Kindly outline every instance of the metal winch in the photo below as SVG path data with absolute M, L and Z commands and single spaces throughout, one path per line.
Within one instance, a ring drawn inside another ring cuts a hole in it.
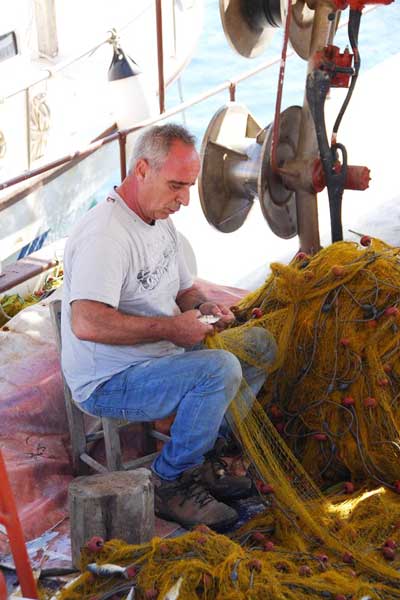
M 262 128 L 243 105 L 232 102 L 218 110 L 212 119 L 205 134 L 201 151 L 202 165 L 199 183 L 199 192 L 201 204 L 208 222 L 220 231 L 227 233 L 237 230 L 244 222 L 254 202 L 258 197 L 264 217 L 273 232 L 283 238 L 291 238 L 297 234 L 297 223 L 295 193 L 284 186 L 280 178 L 271 171 L 270 154 L 272 138 L 272 126 Z M 294 106 L 286 110 L 282 116 L 277 153 L 279 164 L 294 157 L 296 153 L 301 113 L 301 108 Z
M 236 231 L 244 222 L 256 199 L 271 230 L 280 237 L 287 238 L 299 235 L 301 249 L 309 253 L 317 252 L 320 247 L 317 204 L 317 193 L 327 186 L 331 218 L 332 241 L 342 240 L 341 206 L 344 189 L 363 190 L 368 187 L 370 177 L 368 167 L 348 165 L 346 148 L 337 141 L 338 129 L 356 83 L 360 64 L 358 45 L 358 35 L 362 11 L 366 4 L 388 4 L 393 0 L 296 0 L 293 4 L 285 0 L 220 0 L 220 11 L 223 28 L 230 44 L 238 53 L 247 58 L 257 56 L 267 48 L 277 28 L 284 26 L 285 31 L 278 86 L 276 109 L 273 121 L 267 126 L 260 125 L 244 105 L 232 101 L 220 108 L 211 119 L 202 142 L 199 191 L 202 208 L 209 223 L 223 233 Z M 308 61 L 303 107 L 292 106 L 281 112 L 280 105 L 288 40 L 300 57 Z M 334 125 L 331 138 L 327 137 L 324 113 L 325 100 L 331 87 L 349 88 Z M 348 32 L 351 51 L 347 48 L 342 52 L 333 43 L 341 12 L 348 7 L 349 11 Z

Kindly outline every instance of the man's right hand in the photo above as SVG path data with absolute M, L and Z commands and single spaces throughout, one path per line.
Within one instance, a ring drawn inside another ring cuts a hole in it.
M 213 333 L 214 329 L 212 325 L 203 323 L 198 319 L 201 315 L 199 310 L 193 309 L 184 312 L 181 314 L 171 319 L 172 323 L 171 332 L 167 339 L 176 345 L 183 347 L 190 347 L 203 341 L 207 334 Z

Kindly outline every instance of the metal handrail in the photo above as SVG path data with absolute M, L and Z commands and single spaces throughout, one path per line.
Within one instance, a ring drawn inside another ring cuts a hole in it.
M 47 80 L 68 67 L 86 57 L 89 57 L 101 47 L 106 44 L 111 44 L 114 36 L 113 32 L 108 31 L 110 35 L 89 49 L 74 56 L 53 67 L 45 67 L 43 74 L 37 77 L 27 85 L 19 88 L 6 96 L 1 98 L 2 102 L 21 93 L 25 93 L 25 99 L 27 123 L 30 121 L 30 109 L 29 96 L 31 88 L 37 84 Z M 156 29 L 158 48 L 159 93 L 160 101 L 164 101 L 165 90 L 164 77 L 164 70 L 163 66 L 164 62 L 162 42 L 162 23 L 161 0 L 155 0 L 160 2 L 160 6 L 156 8 L 157 14 Z M 29 171 L 31 166 L 31 138 L 30 127 L 26 128 L 26 142 L 28 163 Z M 148 7 L 137 13 L 134 19 L 118 29 L 122 31 L 128 27 L 151 6 L 149 2 Z
M 8 179 L 0 184 L 0 191 L 37 176 L 75 160 L 81 159 L 96 151 L 103 146 L 118 139 L 120 143 L 121 178 L 124 178 L 126 174 L 126 161 L 121 159 L 125 152 L 125 147 L 126 137 L 130 134 L 144 127 L 152 125 L 184 111 L 227 89 L 229 90 L 231 99 L 234 97 L 237 84 L 281 62 L 281 55 L 275 58 L 264 62 L 256 67 L 241 74 L 237 77 L 226 81 L 194 97 L 192 100 L 180 103 L 175 108 L 168 110 L 154 118 L 150 118 L 139 122 L 133 126 L 123 130 L 119 130 L 92 143 L 82 150 L 67 155 L 46 164 L 36 169 L 30 170 L 18 176 Z M 364 13 L 370 12 L 376 9 L 376 5 L 364 9 Z M 287 59 L 296 53 L 292 50 L 286 55 Z M 340 28 L 346 25 L 347 21 L 339 25 Z
M 165 88 L 171 80 L 165 81 L 164 68 L 163 33 L 162 8 L 161 0 L 155 0 L 156 22 L 157 53 L 158 73 L 158 90 L 160 113 L 165 113 Z M 29 90 L 36 84 L 46 80 L 58 72 L 87 56 L 91 56 L 96 51 L 103 45 L 112 42 L 112 34 L 93 47 L 86 51 L 60 64 L 53 68 L 47 68 L 45 73 L 26 86 L 17 90 L 5 97 L 0 98 L 3 101 L 24 91 L 25 92 L 27 116 L 29 122 Z M 84 150 L 82 154 L 77 152 L 70 156 L 69 160 L 64 160 L 64 157 L 37 169 L 31 171 L 30 142 L 30 131 L 27 127 L 27 145 L 29 170 L 22 176 L 20 181 L 15 181 L 15 177 L 6 181 L 3 187 L 0 185 L 0 191 L 5 188 L 45 172 L 51 169 L 71 161 L 77 158 L 83 158 L 98 148 L 90 149 L 88 153 Z M 122 179 L 126 174 L 126 134 L 122 131 L 119 136 L 121 173 Z M 174 42 L 176 50 L 175 9 L 174 3 Z M 134 19 L 125 25 L 119 28 L 120 32 L 132 24 Z M 146 9 L 136 15 L 136 18 L 145 12 Z M 52 166 L 52 163 L 58 163 Z
M 128 129 L 120 130 L 90 144 L 82 150 L 74 152 L 59 158 L 46 164 L 0 183 L 0 191 L 27 180 L 37 176 L 75 160 L 84 158 L 105 145 L 119 139 L 124 138 L 128 135 L 144 127 L 155 124 L 190 108 L 227 89 L 234 87 L 239 83 L 247 79 L 280 62 L 281 58 L 279 56 L 271 60 L 265 61 L 257 67 L 243 73 L 237 77 L 226 81 L 196 96 L 191 100 L 180 103 L 175 107 L 154 118 L 149 118 L 139 122 Z M 293 51 L 288 54 L 289 57 L 295 53 Z

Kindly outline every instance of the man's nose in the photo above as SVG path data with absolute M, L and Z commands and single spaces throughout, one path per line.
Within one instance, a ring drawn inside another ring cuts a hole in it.
M 181 189 L 179 193 L 177 198 L 180 204 L 187 206 L 189 205 L 190 197 L 190 190 L 188 189 Z

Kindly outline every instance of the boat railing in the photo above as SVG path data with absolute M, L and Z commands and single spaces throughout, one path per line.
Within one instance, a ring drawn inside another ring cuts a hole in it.
M 132 20 L 115 30 L 110 30 L 105 38 L 101 38 L 97 43 L 83 52 L 78 53 L 67 59 L 53 66 L 49 66 L 43 67 L 43 73 L 32 79 L 27 85 L 19 86 L 6 95 L 0 97 L 0 103 L 4 103 L 7 100 L 22 93 L 25 95 L 26 106 L 29 107 L 29 97 L 31 88 L 51 78 L 76 63 L 87 57 L 91 56 L 104 45 L 108 44 L 113 45 L 117 35 L 129 28 L 136 19 L 148 9 L 147 7 L 138 12 Z M 158 82 L 158 95 L 159 99 L 160 113 L 165 112 L 165 88 L 171 81 L 165 81 L 164 70 L 163 31 L 163 19 L 162 4 L 161 0 L 155 0 L 156 26 L 157 52 Z M 174 51 L 176 55 L 177 38 L 176 21 L 176 6 L 174 1 L 173 6 L 173 35 Z M 27 147 L 30 148 L 31 141 L 29 128 L 27 128 Z M 31 167 L 31 155 L 28 151 L 28 166 Z
M 226 90 L 228 91 L 230 101 L 234 100 L 237 85 L 280 62 L 281 58 L 277 57 L 262 63 L 256 67 L 199 94 L 190 100 L 181 103 L 154 118 L 147 119 L 139 122 L 127 129 L 118 130 L 95 141 L 83 149 L 72 153 L 0 183 L 0 191 L 11 187 L 33 178 L 38 178 L 28 184 L 21 193 L 20 188 L 14 193 L 0 200 L 0 212 L 18 202 L 32 191 L 42 180 L 39 176 L 69 164 L 80 161 L 108 144 L 118 140 L 119 146 L 121 180 L 125 178 L 127 170 L 126 163 L 126 137 L 144 127 L 158 123 L 184 111 Z M 3 293 L 53 267 L 57 261 L 53 257 L 34 257 L 30 255 L 26 259 L 22 259 L 13 264 L 10 268 L 5 268 L 1 274 L 0 293 Z
M 242 82 L 279 63 L 281 59 L 279 55 L 278 57 L 264 62 L 252 69 L 242 73 L 238 76 L 215 86 L 187 101 L 185 101 L 155 117 L 141 121 L 129 128 L 116 131 L 93 142 L 83 149 L 76 151 L 45 164 L 35 169 L 29 170 L 19 175 L 0 183 L 0 191 L 4 190 L 25 181 L 35 177 L 71 162 L 82 159 L 115 140 L 119 140 L 120 154 L 120 162 L 121 180 L 126 176 L 126 139 L 128 135 L 137 131 L 144 127 L 156 124 L 177 114 L 179 114 L 196 105 L 201 103 L 225 90 L 228 90 L 230 100 L 234 100 L 237 85 Z M 0 200 L 0 211 L 6 208 Z M 288 55 L 294 54 L 293 50 Z M 29 189 L 25 193 L 29 193 Z
M 23 199 L 38 186 L 43 184 L 43 178 L 38 176 L 51 172 L 48 177 L 58 176 L 58 168 L 64 167 L 64 170 L 95 152 L 104 146 L 117 140 L 119 141 L 120 170 L 121 180 L 125 178 L 127 172 L 126 155 L 126 137 L 144 127 L 156 124 L 175 115 L 182 113 L 188 109 L 226 90 L 228 91 L 230 100 L 234 101 L 238 84 L 282 62 L 281 55 L 258 64 L 255 68 L 246 71 L 203 92 L 191 99 L 183 102 L 157 116 L 136 123 L 130 128 L 118 130 L 106 135 L 102 134 L 86 147 L 47 163 L 35 169 L 29 170 L 19 175 L 0 183 L 0 192 L 28 180 L 36 178 L 21 189 L 21 187 L 0 199 L 0 212 Z M 32 269 L 30 264 L 28 272 L 21 275 L 17 282 L 27 279 Z M 44 264 L 34 267 L 40 272 L 46 268 Z M 287 53 L 286 58 L 295 55 L 294 50 Z M 374 5 L 363 12 L 369 12 L 376 9 Z M 0 291 L 7 289 L 6 284 L 0 285 Z M 339 27 L 345 27 L 346 23 L 340 23 Z
M 162 40 L 162 23 L 161 0 L 156 0 L 157 34 L 159 81 L 160 113 L 157 117 L 144 120 L 137 123 L 128 129 L 118 130 L 110 134 L 98 138 L 82 150 L 76 151 L 45 164 L 35 169 L 28 170 L 21 174 L 0 183 L 0 192 L 6 189 L 71 162 L 81 160 L 102 147 L 118 139 L 120 151 L 120 166 L 121 180 L 126 176 L 126 139 L 128 135 L 144 127 L 152 125 L 182 112 L 220 93 L 225 90 L 229 90 L 229 97 L 231 101 L 235 100 L 236 87 L 240 83 L 281 62 L 281 55 L 263 62 L 256 67 L 246 71 L 234 78 L 230 79 L 199 94 L 189 101 L 182 102 L 170 110 L 164 110 L 164 86 Z M 0 200 L 0 212 L 14 203 L 11 198 Z M 364 14 L 377 9 L 376 5 L 364 9 Z M 292 50 L 286 54 L 287 59 L 296 53 Z M 339 28 L 346 26 L 348 21 L 339 24 Z M 24 191 L 23 196 L 30 192 L 30 186 Z M 97 46 L 109 42 L 110 37 Z M 22 195 L 18 195 L 19 200 Z

